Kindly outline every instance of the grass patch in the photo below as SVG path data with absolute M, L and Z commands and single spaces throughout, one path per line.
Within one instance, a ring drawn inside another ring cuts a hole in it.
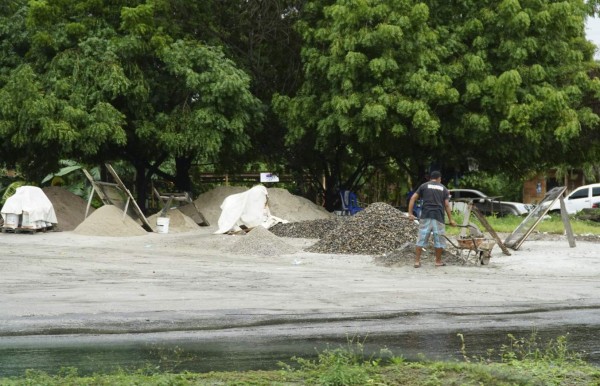
M 55 376 L 30 370 L 23 378 L 0 378 L 0 385 L 12 386 L 31 385 L 63 386 L 80 385 L 285 385 L 420 385 L 587 385 L 597 385 L 600 381 L 600 369 L 583 361 L 580 355 L 569 351 L 566 335 L 547 342 L 542 342 L 534 331 L 529 338 L 519 338 L 509 335 L 506 343 L 496 350 L 489 350 L 485 357 L 469 356 L 460 333 L 458 336 L 464 360 L 443 362 L 422 360 L 418 362 L 407 362 L 401 357 L 390 355 L 389 350 L 383 349 L 376 355 L 365 355 L 362 342 L 350 341 L 348 347 L 327 349 L 320 353 L 316 360 L 293 358 L 294 366 L 281 363 L 281 370 L 269 371 L 191 373 L 148 372 L 144 369 L 133 372 L 120 372 L 113 374 L 97 374 L 85 377 L 79 376 L 74 368 L 64 369 Z
M 493 216 L 485 217 L 490 225 L 496 232 L 503 233 L 512 233 L 521 223 L 526 217 L 510 215 L 501 217 Z M 582 219 L 577 215 L 570 215 L 570 223 L 574 234 L 581 235 L 586 234 L 600 235 L 600 223 L 588 220 Z M 554 234 L 564 234 L 565 230 L 560 214 L 552 214 L 547 216 L 536 226 L 535 231 Z M 461 228 L 456 228 L 447 226 L 447 233 L 454 235 L 459 234 Z M 475 216 L 471 216 L 470 221 L 475 224 L 485 233 L 485 228 L 479 222 Z M 453 217 L 458 224 L 461 224 L 463 219 L 462 213 L 453 213 Z

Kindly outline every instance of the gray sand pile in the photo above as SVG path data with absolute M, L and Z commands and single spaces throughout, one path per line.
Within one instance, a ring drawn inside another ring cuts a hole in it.
M 329 219 L 335 216 L 324 208 L 303 197 L 291 194 L 288 190 L 279 188 L 268 188 L 269 200 L 269 207 L 272 215 L 292 222 L 322 219 Z
M 278 237 L 262 226 L 257 226 L 249 231 L 247 234 L 232 236 L 240 238 L 226 249 L 229 251 L 236 254 L 245 255 L 268 256 L 276 256 L 294 253 L 298 251 L 296 248 L 286 243 Z
M 193 219 L 186 215 L 176 208 L 167 210 L 166 217 L 170 218 L 169 219 L 169 226 L 168 233 L 180 233 L 187 232 L 199 229 L 199 227 Z M 152 228 L 156 232 L 157 230 L 157 218 L 160 217 L 160 212 L 159 212 L 147 218 L 148 221 Z
M 64 231 L 73 231 L 78 225 L 84 221 L 87 204 L 85 200 L 64 188 L 57 186 L 49 186 L 47 187 L 41 188 L 52 204 L 58 221 L 57 228 Z M 90 207 L 88 215 L 94 212 L 94 208 Z
M 97 209 L 75 228 L 74 233 L 82 235 L 119 237 L 138 236 L 146 235 L 148 232 L 141 227 L 137 222 L 127 215 L 123 216 L 123 211 L 112 205 L 105 205 Z
M 335 216 L 322 207 L 320 207 L 304 197 L 293 195 L 285 189 L 277 188 L 268 188 L 269 200 L 269 207 L 272 215 L 291 222 L 319 219 L 327 219 Z M 245 192 L 249 188 L 238 186 L 220 186 L 200 195 L 194 202 L 199 210 L 208 222 L 212 225 L 216 225 L 221 214 L 220 206 L 229 195 Z
M 198 209 L 207 221 L 212 225 L 217 225 L 221 212 L 220 207 L 226 197 L 230 195 L 240 193 L 249 190 L 245 187 L 237 186 L 219 186 L 198 196 L 194 201 Z
M 334 229 L 326 234 L 315 244 L 306 250 L 310 252 L 325 253 L 381 255 L 395 250 L 408 243 L 414 243 L 417 235 L 418 225 L 412 221 L 402 212 L 388 204 L 379 202 L 371 204 L 364 210 L 349 218 Z

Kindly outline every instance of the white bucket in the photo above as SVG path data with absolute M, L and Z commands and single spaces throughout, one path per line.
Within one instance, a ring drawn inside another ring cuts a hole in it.
M 23 211 L 22 213 L 21 226 L 23 228 L 34 229 L 38 229 L 38 222 L 36 221 L 32 221 L 28 212 Z
M 19 225 L 20 215 L 15 214 L 11 213 L 5 213 L 5 216 L 6 220 L 4 224 L 5 227 L 10 228 L 14 228 L 12 229 L 19 227 Z
M 168 233 L 169 227 L 169 218 L 167 217 L 157 217 L 156 223 L 157 225 L 157 233 L 161 233 L 165 234 Z

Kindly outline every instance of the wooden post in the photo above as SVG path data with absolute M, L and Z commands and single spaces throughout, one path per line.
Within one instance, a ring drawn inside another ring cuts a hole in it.
M 561 217 L 566 233 L 570 248 L 575 248 L 576 244 L 574 236 L 570 222 L 568 213 L 565 205 L 563 196 L 561 195 L 559 199 L 559 201 L 560 199 Z
M 495 231 L 483 215 L 478 209 L 477 207 L 473 206 L 471 210 L 484 227 L 492 236 L 494 238 L 505 255 L 510 256 L 511 254 L 506 247 Z

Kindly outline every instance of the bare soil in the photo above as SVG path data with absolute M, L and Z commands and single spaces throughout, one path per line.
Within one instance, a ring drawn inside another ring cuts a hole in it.
M 111 237 L 80 235 L 73 232 L 51 232 L 33 234 L 0 234 L 2 245 L 0 287 L 0 336 L 57 333 L 143 332 L 196 329 L 216 331 L 261 323 L 284 324 L 295 321 L 355 319 L 364 317 L 389 318 L 393 315 L 428 314 L 433 318 L 426 323 L 390 324 L 387 328 L 444 328 L 449 319 L 433 317 L 441 312 L 467 315 L 521 313 L 563 308 L 597 310 L 600 303 L 600 244 L 578 240 L 576 248 L 570 248 L 566 239 L 526 241 L 520 249 L 507 256 L 495 248 L 489 265 L 434 267 L 431 257 L 424 256 L 422 268 L 416 269 L 410 265 L 386 267 L 376 263 L 372 255 L 323 254 L 304 252 L 316 239 L 280 238 L 293 249 L 277 254 L 239 254 L 234 245 L 247 236 L 213 235 L 214 227 L 203 227 L 190 232 L 165 234 L 149 233 L 141 236 Z M 306 333 L 308 326 L 286 331 L 290 334 Z M 257 238 L 255 242 L 262 243 L 269 240 Z

